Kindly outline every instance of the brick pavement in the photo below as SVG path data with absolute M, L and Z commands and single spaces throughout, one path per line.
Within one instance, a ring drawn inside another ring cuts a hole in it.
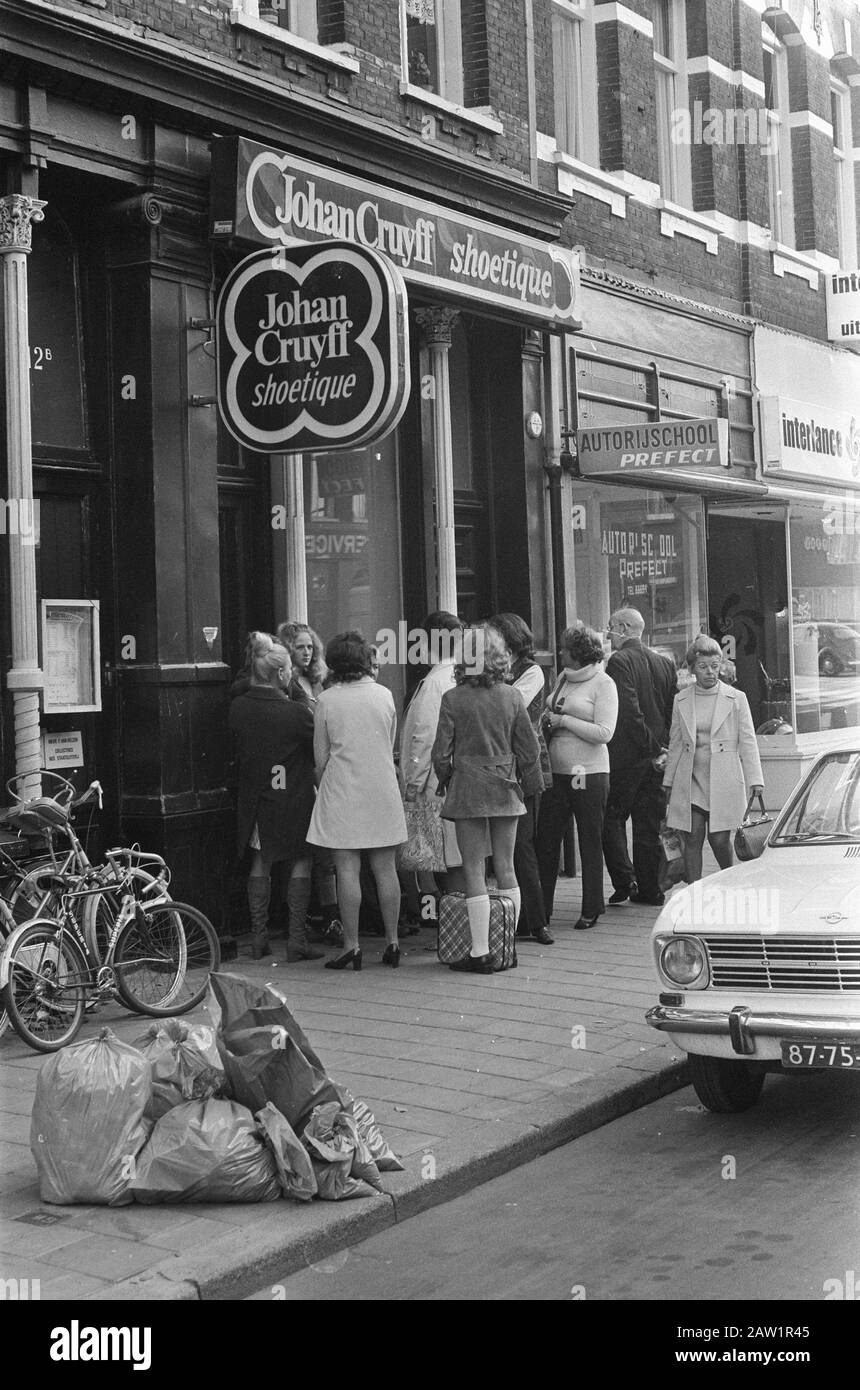
M 392 1146 L 413 1173 L 431 1156 L 442 1171 L 454 1152 L 493 1145 L 494 1136 L 544 1102 L 596 1081 L 620 1091 L 645 1074 L 665 1068 L 675 1055 L 671 1046 L 645 1024 L 644 1014 L 657 995 L 647 945 L 656 909 L 630 905 L 610 910 L 591 933 L 574 933 L 580 898 L 577 880 L 560 879 L 553 947 L 521 943 L 519 969 L 490 977 L 457 975 L 439 966 L 435 956 L 435 932 L 427 928 L 402 943 L 402 966 L 395 972 L 380 965 L 381 941 L 363 937 L 363 972 L 326 972 L 320 963 L 286 967 L 283 942 L 276 947 L 280 962 L 255 964 L 245 955 L 224 967 L 278 984 L 332 1077 L 369 1103 Z M 29 1144 L 29 1118 L 38 1070 L 44 1061 L 9 1031 L 0 1042 L 0 1278 L 39 1279 L 42 1299 L 106 1296 L 114 1285 L 177 1256 L 198 1254 L 214 1239 L 295 1223 L 310 1231 L 328 1204 L 316 1203 L 301 1213 L 291 1204 L 245 1206 L 121 1207 L 52 1207 L 41 1204 Z M 134 1042 L 150 1024 L 112 1004 L 84 1024 L 82 1039 L 108 1023 L 124 1041 Z M 361 1209 L 369 1201 L 336 1205 Z M 206 1021 L 205 1008 L 190 1017 Z

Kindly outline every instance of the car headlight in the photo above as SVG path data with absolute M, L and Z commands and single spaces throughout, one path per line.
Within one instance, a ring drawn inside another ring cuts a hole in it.
M 673 937 L 663 946 L 659 956 L 660 970 L 674 984 L 690 987 L 697 983 L 704 983 L 702 978 L 706 973 L 707 959 L 703 948 L 698 940 L 688 937 Z

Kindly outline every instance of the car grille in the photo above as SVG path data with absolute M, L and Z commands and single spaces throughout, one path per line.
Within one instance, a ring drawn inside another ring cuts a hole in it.
M 755 990 L 860 992 L 860 938 L 836 939 L 813 936 L 775 939 L 750 934 L 703 937 L 710 964 L 712 986 L 719 988 L 737 987 Z

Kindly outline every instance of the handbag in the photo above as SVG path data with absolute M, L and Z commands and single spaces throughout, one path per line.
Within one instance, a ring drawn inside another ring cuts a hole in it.
M 761 793 L 756 792 L 750 796 L 741 826 L 734 833 L 734 850 L 737 858 L 745 862 L 758 858 L 763 851 L 774 817 L 766 814 Z M 757 800 L 761 814 L 755 819 L 752 815 L 752 808 Z
M 403 803 L 407 829 L 407 840 L 398 848 L 397 859 L 398 867 L 408 872 L 423 871 L 444 871 L 446 867 L 444 852 L 443 828 L 441 822 L 442 798 L 418 796 L 415 800 Z

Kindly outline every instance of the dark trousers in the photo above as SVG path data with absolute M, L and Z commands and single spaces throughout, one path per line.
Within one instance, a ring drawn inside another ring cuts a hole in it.
M 521 895 L 521 910 L 517 934 L 528 935 L 537 933 L 546 926 L 542 888 L 535 845 L 541 794 L 525 796 L 525 814 L 517 818 L 517 830 L 514 851 L 514 868 Z
M 546 920 L 552 915 L 562 840 L 571 815 L 575 818 L 580 855 L 582 890 L 581 916 L 588 918 L 595 917 L 604 911 L 602 837 L 604 816 L 609 786 L 609 774 L 593 773 L 583 777 L 572 778 L 569 774 L 553 774 L 553 787 L 542 794 L 538 824 L 537 854 Z M 585 786 L 576 785 L 582 779 Z
M 648 762 L 628 768 L 613 769 L 610 776 L 610 787 L 603 832 L 603 853 L 614 889 L 627 889 L 634 880 L 645 897 L 657 897 L 660 892 L 658 879 L 661 856 L 659 829 L 665 813 L 666 795 L 662 785 L 663 773 Z M 626 825 L 628 818 L 632 818 L 632 864 L 627 848 Z

